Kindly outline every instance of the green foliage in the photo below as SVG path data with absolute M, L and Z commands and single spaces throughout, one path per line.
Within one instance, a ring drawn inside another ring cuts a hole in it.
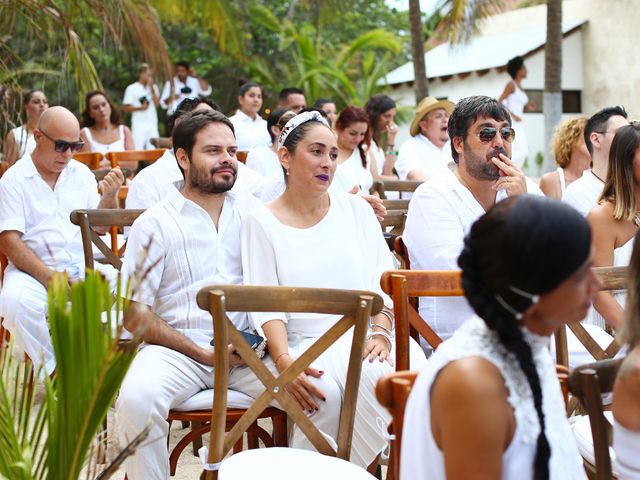
M 12 479 L 76 480 L 87 461 L 90 448 L 114 398 L 135 355 L 138 341 L 120 344 L 121 321 L 120 314 L 125 308 L 121 295 L 117 295 L 115 303 L 108 284 L 99 273 L 88 272 L 85 280 L 74 283 L 69 291 L 66 275 L 59 275 L 49 291 L 48 317 L 57 364 L 54 380 L 44 377 L 45 391 L 44 404 L 38 408 L 34 404 L 34 388 L 29 384 L 34 374 L 29 363 L 17 362 L 11 358 L 10 348 L 3 347 L 0 353 L 0 476 Z M 36 379 L 40 372 L 35 372 Z

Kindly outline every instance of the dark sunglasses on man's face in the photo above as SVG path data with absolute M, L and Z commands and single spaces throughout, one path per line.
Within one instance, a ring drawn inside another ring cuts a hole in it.
M 511 143 L 515 138 L 515 130 L 510 127 L 503 127 L 499 129 L 499 130 L 493 127 L 483 127 L 478 133 L 481 142 L 489 142 L 493 140 L 498 132 L 498 130 L 503 140 Z
M 83 148 L 85 143 L 81 140 L 77 142 L 67 142 L 62 140 L 58 140 L 54 139 L 41 130 L 39 130 L 45 137 L 54 143 L 54 148 L 55 152 L 59 153 L 63 153 L 70 149 L 74 153 L 79 152 Z

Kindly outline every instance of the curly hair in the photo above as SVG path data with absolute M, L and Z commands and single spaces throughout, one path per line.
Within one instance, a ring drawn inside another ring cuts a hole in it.
M 554 133 L 551 143 L 551 148 L 558 166 L 564 169 L 568 167 L 570 163 L 572 151 L 576 144 L 583 139 L 584 128 L 587 122 L 587 117 L 579 117 L 566 120 L 558 125 Z
M 589 226 L 585 219 L 570 207 L 552 199 L 540 198 L 530 195 L 522 195 L 518 197 L 511 197 L 497 204 L 477 221 L 466 238 L 458 263 L 462 270 L 462 284 L 467 300 L 476 313 L 497 336 L 500 342 L 508 352 L 514 355 L 529 384 L 540 427 L 534 464 L 534 480 L 549 479 L 550 446 L 546 434 L 541 383 L 533 358 L 533 352 L 523 333 L 518 320 L 535 301 L 532 297 L 544 294 L 554 289 L 587 261 L 590 250 L 591 238 Z

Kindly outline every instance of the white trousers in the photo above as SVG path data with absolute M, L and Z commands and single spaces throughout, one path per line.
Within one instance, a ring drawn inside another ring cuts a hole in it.
M 146 123 L 142 124 L 138 122 L 133 124 L 132 125 L 132 133 L 135 149 L 140 150 L 151 149 L 156 148 L 150 144 L 150 139 L 159 137 L 157 121 L 155 125 Z
M 139 351 L 126 375 L 116 405 L 116 421 L 118 425 L 120 445 L 127 445 L 150 421 L 151 430 L 145 442 L 125 463 L 128 480 L 148 479 L 164 480 L 169 478 L 168 450 L 166 440 L 170 426 L 166 420 L 169 411 L 200 391 L 213 388 L 213 368 L 203 365 L 176 351 L 157 345 L 146 345 Z M 336 439 L 341 403 L 341 392 L 334 383 L 323 378 L 313 380 L 317 387 L 327 395 L 327 402 L 322 402 L 318 411 L 308 415 L 313 422 L 322 432 Z M 244 393 L 255 398 L 265 389 L 248 367 L 231 367 L 229 374 L 228 389 Z M 313 449 L 312 445 L 298 428 L 294 428 L 289 440 L 289 445 L 296 448 Z M 266 367 L 276 375 L 276 370 L 271 358 L 267 356 L 264 360 Z
M 354 424 L 350 461 L 359 466 L 365 468 L 371 464 L 387 445 L 386 429 L 391 419 L 389 412 L 376 400 L 375 391 L 378 380 L 383 376 L 395 371 L 395 367 L 386 362 L 381 362 L 377 359 L 371 362 L 367 359 L 363 360 Z M 344 392 L 352 337 L 352 333 L 346 333 L 313 363 L 314 367 L 325 372 L 323 379 L 331 380 L 340 391 Z M 289 335 L 289 348 L 292 356 L 299 355 L 311 346 L 318 338 L 307 338 Z M 414 340 L 410 338 L 410 356 L 412 369 L 419 370 L 425 367 L 427 361 L 424 353 Z M 337 432 L 339 418 L 335 418 L 335 431 Z M 390 355 L 395 356 L 393 349 Z
M 47 321 L 47 291 L 43 285 L 33 277 L 10 264 L 5 271 L 3 284 L 0 293 L 0 316 L 3 317 L 2 323 L 5 328 L 10 331 L 14 342 L 14 353 L 20 354 L 26 353 L 36 367 L 43 365 L 48 375 L 53 372 L 56 364 Z M 109 265 L 96 264 L 96 269 L 100 270 L 113 285 L 117 271 Z M 84 278 L 84 264 L 75 266 L 69 270 L 71 278 Z

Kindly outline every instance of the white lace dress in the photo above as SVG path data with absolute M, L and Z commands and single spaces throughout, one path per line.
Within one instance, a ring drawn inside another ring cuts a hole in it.
M 442 343 L 427 363 L 427 368 L 421 372 L 413 388 L 405 410 L 401 462 L 401 480 L 446 480 L 446 474 L 443 453 L 435 443 L 429 423 L 431 385 L 441 369 L 454 360 L 472 356 L 479 356 L 494 364 L 502 374 L 509 393 L 508 401 L 515 413 L 516 427 L 512 441 L 505 451 L 502 460 L 502 479 L 532 480 L 537 437 L 540 429 L 530 387 L 514 356 L 499 343 L 497 335 L 488 328 L 481 318 L 474 316 L 462 325 L 450 339 Z M 532 348 L 534 361 L 541 383 L 547 438 L 551 448 L 549 467 L 551 480 L 569 480 L 586 478 L 581 459 L 565 415 L 564 404 L 552 359 L 549 352 L 549 337 L 540 337 L 523 328 L 526 340 Z

